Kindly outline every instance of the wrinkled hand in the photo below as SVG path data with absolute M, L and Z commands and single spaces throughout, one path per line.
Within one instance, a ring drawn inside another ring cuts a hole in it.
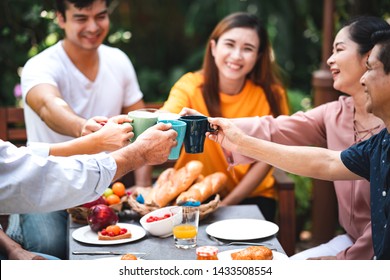
M 159 123 L 151 127 L 146 130 L 140 135 L 139 135 L 134 143 L 142 149 L 141 153 L 145 159 L 148 165 L 155 165 L 164 163 L 168 158 L 171 148 L 177 145 L 176 136 L 177 138 L 177 132 L 171 128 L 173 125 L 164 123 Z
M 209 139 L 218 143 L 225 149 L 229 151 L 235 152 L 240 144 L 241 140 L 244 135 L 244 133 L 236 126 L 229 120 L 224 118 L 208 118 L 209 123 L 214 127 L 218 129 L 218 133 L 212 132 L 207 132 L 206 135 Z
M 197 110 L 186 107 L 185 107 L 180 111 L 179 115 L 181 116 L 196 115 L 202 116 L 203 115 L 199 112 Z
M 104 151 L 113 151 L 125 146 L 129 144 L 129 140 L 134 137 L 133 128 L 130 123 L 130 119 L 125 115 L 120 115 L 108 119 L 104 126 L 99 130 L 94 133 L 98 136 L 98 144 L 102 149 Z
M 39 255 L 37 255 L 22 248 L 18 248 L 14 250 L 8 255 L 8 259 L 11 260 L 45 260 L 47 259 Z
M 89 119 L 84 123 L 80 136 L 84 136 L 97 131 L 101 129 L 106 123 L 108 120 L 108 118 L 103 116 L 96 116 Z
M 313 257 L 306 259 L 309 260 L 336 260 L 338 259 L 334 256 L 323 256 L 321 257 Z

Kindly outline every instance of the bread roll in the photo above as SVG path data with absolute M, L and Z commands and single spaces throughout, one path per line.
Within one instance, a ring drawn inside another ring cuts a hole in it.
M 199 161 L 189 161 L 184 167 L 172 172 L 169 176 L 164 176 L 164 178 L 160 180 L 159 185 L 156 185 L 154 192 L 154 202 L 160 207 L 165 207 L 180 194 L 188 189 L 199 176 L 203 168 L 203 164 Z
M 177 197 L 176 202 L 177 204 L 181 204 L 190 201 L 196 201 L 203 202 L 213 195 L 219 192 L 224 187 L 227 180 L 227 176 L 221 172 L 216 172 L 207 176 L 202 180 L 194 184 L 186 191 L 182 193 Z
M 165 170 L 159 175 L 159 176 L 155 184 L 146 196 L 144 196 L 145 204 L 146 205 L 156 205 L 155 200 L 156 190 L 162 186 L 165 184 L 163 183 L 170 181 L 175 173 L 176 172 L 174 168 L 169 168 Z
M 271 260 L 273 259 L 273 255 L 272 250 L 264 246 L 251 246 L 247 248 L 237 252 L 231 253 L 231 258 L 234 260 Z
M 137 257 L 135 255 L 131 254 L 124 254 L 126 255 L 122 255 L 121 260 L 137 260 Z

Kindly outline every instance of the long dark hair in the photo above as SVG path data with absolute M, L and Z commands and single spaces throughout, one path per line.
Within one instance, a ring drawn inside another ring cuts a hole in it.
M 390 28 L 390 25 L 383 19 L 378 17 L 370 16 L 359 16 L 351 19 L 344 24 L 344 26 L 349 28 L 348 32 L 349 32 L 350 39 L 358 45 L 358 52 L 362 55 L 367 53 L 374 47 L 374 43 L 371 38 L 373 33 L 379 30 L 385 30 Z
M 253 14 L 242 12 L 238 12 L 230 15 L 221 20 L 211 34 L 208 41 L 204 58 L 202 72 L 204 76 L 204 82 L 202 86 L 202 91 L 210 116 L 222 116 L 220 107 L 219 88 L 219 79 L 218 70 L 211 52 L 211 41 L 214 40 L 217 42 L 221 35 L 234 28 L 249 28 L 255 30 L 259 38 L 260 44 L 257 61 L 251 72 L 247 76 L 248 79 L 252 80 L 254 84 L 261 86 L 264 90 L 274 116 L 281 115 L 280 100 L 280 93 L 275 88 L 278 84 L 282 89 L 282 84 L 279 73 L 279 69 L 273 57 L 273 53 L 269 38 L 266 30 L 257 17 Z

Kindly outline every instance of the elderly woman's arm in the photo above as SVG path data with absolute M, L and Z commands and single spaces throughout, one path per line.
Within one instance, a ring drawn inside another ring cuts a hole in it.
M 282 145 L 259 139 L 246 135 L 229 120 L 221 118 L 208 118 L 211 124 L 219 127 L 218 134 L 209 135 L 210 139 L 218 142 L 227 150 L 234 151 L 257 160 L 265 162 L 288 172 L 303 176 L 332 181 L 336 180 L 357 179 L 361 179 L 361 177 L 355 174 L 345 167 L 340 158 L 341 152 L 328 150 L 323 148 L 291 146 Z

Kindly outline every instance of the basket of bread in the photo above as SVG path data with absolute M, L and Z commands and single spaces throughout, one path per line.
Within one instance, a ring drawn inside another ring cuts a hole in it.
M 183 167 L 178 169 L 168 168 L 160 174 L 153 188 L 138 188 L 129 196 L 128 203 L 133 210 L 142 216 L 150 212 L 163 207 L 171 205 L 184 205 L 187 203 L 195 202 L 200 203 L 199 207 L 200 211 L 200 219 L 203 219 L 218 208 L 220 201 L 220 197 L 219 193 L 223 191 L 228 176 L 221 172 L 216 172 L 207 176 L 201 175 L 203 164 L 199 161 L 194 160 L 189 162 Z

